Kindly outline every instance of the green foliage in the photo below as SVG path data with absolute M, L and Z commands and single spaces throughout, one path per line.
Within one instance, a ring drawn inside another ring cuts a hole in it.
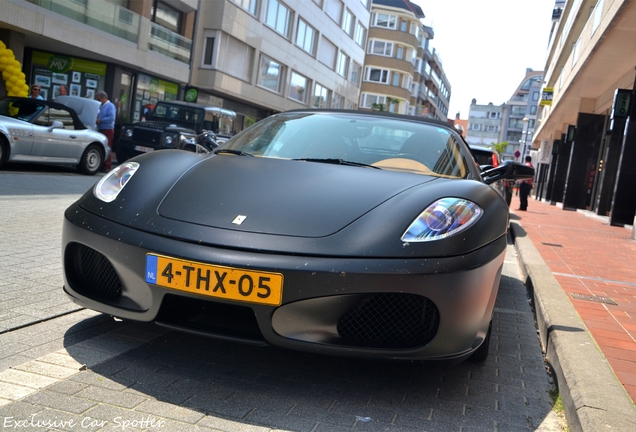
M 506 141 L 503 142 L 494 144 L 493 147 L 494 150 L 501 156 L 505 151 L 508 145 L 508 142 Z

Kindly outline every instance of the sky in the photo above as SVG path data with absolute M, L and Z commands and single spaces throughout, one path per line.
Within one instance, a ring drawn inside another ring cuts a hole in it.
M 544 70 L 550 31 L 552 24 L 551 17 L 556 0 L 410 0 L 421 7 L 426 17 L 423 22 L 434 29 L 434 38 L 430 44 L 438 53 L 451 87 L 451 96 L 448 117 L 453 120 L 458 111 L 461 119 L 467 119 L 471 100 L 475 98 L 478 104 L 489 104 L 501 105 L 509 100 L 525 76 L 526 67 L 538 71 Z

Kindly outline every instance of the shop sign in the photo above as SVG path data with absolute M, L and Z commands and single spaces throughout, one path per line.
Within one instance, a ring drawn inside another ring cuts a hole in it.
M 187 103 L 188 102 L 196 103 L 198 99 L 198 88 L 189 86 L 185 88 L 184 99 Z
M 542 106 L 548 106 L 552 105 L 553 96 L 554 92 L 554 88 L 550 87 L 547 87 L 543 88 L 542 93 L 540 104 Z
M 54 54 L 36 51 L 33 51 L 32 60 L 32 64 L 45 65 L 50 70 L 55 73 L 65 73 L 72 70 L 78 72 L 89 73 L 101 76 L 106 76 L 106 64 L 87 60 Z
M 632 90 L 622 89 L 616 89 L 615 94 L 611 115 L 610 119 L 625 119 L 629 117 Z

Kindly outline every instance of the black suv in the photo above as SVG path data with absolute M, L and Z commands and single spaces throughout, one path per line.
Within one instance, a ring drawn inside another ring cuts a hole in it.
M 146 121 L 138 122 L 134 124 L 124 124 L 121 129 L 121 133 L 116 150 L 117 159 L 119 163 L 123 162 L 137 155 L 155 150 L 180 148 L 179 144 L 186 140 L 193 141 L 202 146 L 207 147 L 214 144 L 214 136 L 212 132 L 218 128 L 220 117 L 236 118 L 236 114 L 232 111 L 215 107 L 177 101 L 159 101 L 151 112 L 146 116 Z
M 491 148 L 471 145 L 470 149 L 474 159 L 483 171 L 499 166 L 501 163 L 499 154 Z M 503 180 L 496 182 L 495 186 L 498 187 L 507 204 L 510 205 L 512 197 L 514 181 L 506 180 Z

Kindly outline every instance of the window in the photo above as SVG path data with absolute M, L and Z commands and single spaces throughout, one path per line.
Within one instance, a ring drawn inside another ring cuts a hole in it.
M 379 13 L 373 15 L 372 26 L 389 28 L 390 29 L 397 29 L 397 16 Z
M 534 105 L 530 107 L 530 113 L 531 115 L 535 115 L 537 112 L 537 107 L 538 106 Z
M 349 61 L 349 57 L 341 51 L 338 54 L 338 58 L 336 68 L 336 72 L 340 75 L 344 77 L 347 77 Z
M 378 82 L 378 83 L 389 84 L 389 70 L 370 67 L 367 67 L 365 71 L 365 81 Z
M 289 92 L 289 98 L 290 98 L 302 103 L 306 103 L 306 92 L 309 82 L 307 78 L 295 72 L 291 72 L 291 76 Z
M 268 6 L 266 12 L 265 23 L 277 32 L 287 38 L 289 38 L 291 18 L 291 10 L 285 5 L 278 0 L 268 0 Z
M 296 45 L 313 56 L 315 56 L 316 42 L 316 38 L 317 34 L 316 30 L 312 27 L 305 21 L 299 17 L 298 22 L 298 26 L 296 38 Z
M 259 69 L 259 85 L 280 94 L 282 90 L 282 81 L 284 77 L 284 69 L 282 65 L 266 56 L 262 54 Z
M 360 82 L 362 66 L 358 65 L 357 63 L 353 62 L 351 66 L 351 69 L 350 80 L 354 85 L 359 86 Z
M 399 86 L 400 74 L 396 72 L 393 72 L 393 76 L 392 83 L 393 86 Z
M 332 99 L 331 108 L 336 109 L 343 109 L 344 107 L 344 97 L 336 93 L 334 93 Z
M 341 17 L 343 6 L 342 2 L 339 0 L 325 0 L 325 13 L 330 17 L 337 23 L 341 23 Z
M 538 101 L 539 99 L 539 92 L 533 92 L 532 95 L 532 100 L 534 101 Z
M 251 14 L 256 15 L 257 10 L 258 0 L 230 0 L 234 3 Z
M 208 66 L 214 66 L 214 59 L 215 41 L 215 37 L 205 37 L 204 53 L 203 58 L 203 65 Z
M 481 124 L 471 123 L 469 129 L 475 131 L 481 131 Z
M 355 41 L 359 46 L 363 47 L 365 43 L 367 30 L 366 29 L 359 20 L 356 26 L 355 37 Z
M 492 125 L 488 125 L 487 127 L 487 131 L 490 132 L 498 132 L 499 130 L 499 126 Z
M 316 83 L 314 91 L 314 95 L 313 108 L 327 108 L 329 105 L 329 100 L 330 92 L 328 89 L 317 83 Z
M 393 47 L 393 43 L 384 41 L 375 40 L 371 40 L 369 44 L 369 53 L 378 55 L 387 56 L 392 56 Z
M 362 96 L 361 106 L 365 108 L 369 108 L 370 109 L 374 108 L 374 104 L 380 104 L 384 105 L 386 102 L 386 97 L 384 96 L 364 93 Z
M 400 24 L 400 31 L 405 32 L 407 31 L 407 22 L 406 20 L 402 20 Z
M 228 74 L 246 81 L 250 81 L 251 73 L 253 65 L 253 48 L 233 37 L 224 34 L 218 62 L 218 69 Z
M 321 41 L 319 48 L 318 56 L 318 60 L 333 70 L 335 66 L 336 54 L 337 50 L 335 45 L 328 40 L 322 36 Z
M 181 22 L 182 14 L 183 13 L 164 2 L 159 0 L 154 2 L 151 13 L 152 15 L 151 21 L 176 33 L 180 33 Z
M 404 48 L 402 46 L 398 46 L 397 49 L 397 53 L 396 57 L 401 60 L 404 59 Z
M 353 34 L 354 27 L 355 21 L 355 17 L 354 17 L 349 9 L 345 9 L 343 15 L 342 23 L 341 28 L 350 36 L 354 35 Z

